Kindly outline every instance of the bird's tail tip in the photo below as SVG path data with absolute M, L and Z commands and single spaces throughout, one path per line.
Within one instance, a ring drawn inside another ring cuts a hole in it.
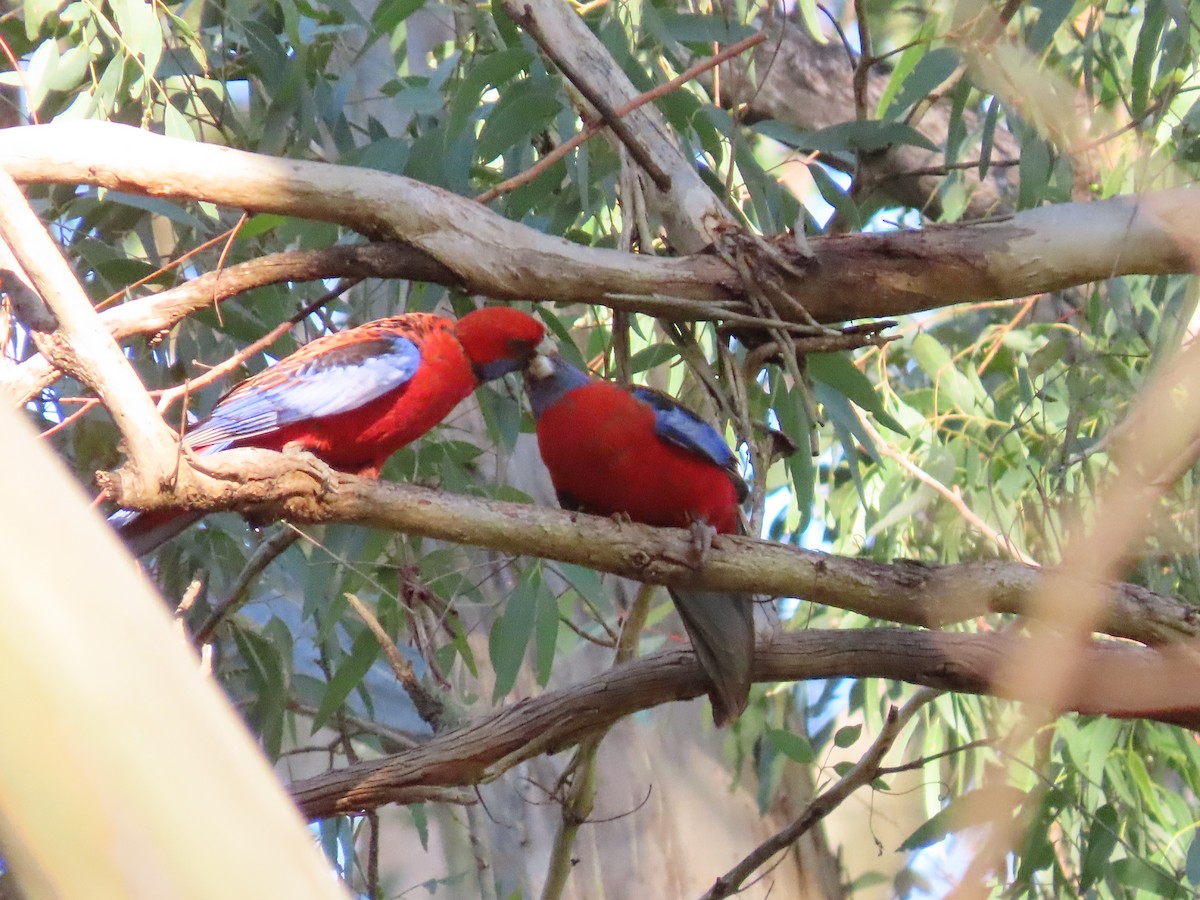
M 145 556 L 180 533 L 202 517 L 203 513 L 174 510 L 158 510 L 146 512 L 127 510 L 119 510 L 107 518 L 110 524 L 135 558 Z
M 753 676 L 755 640 L 752 596 L 723 592 L 671 589 L 670 593 L 690 638 L 698 660 L 711 684 L 709 692 L 715 724 L 720 727 L 737 719 L 746 708 Z

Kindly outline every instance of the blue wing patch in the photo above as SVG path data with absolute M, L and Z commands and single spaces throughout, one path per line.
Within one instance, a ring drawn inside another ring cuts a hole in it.
M 707 459 L 726 471 L 737 488 L 739 501 L 744 500 L 749 491 L 741 476 L 739 461 L 724 439 L 712 426 L 672 398 L 655 390 L 642 386 L 635 386 L 632 390 L 633 395 L 653 408 L 656 416 L 655 433 L 664 440 Z
M 389 335 L 308 353 L 306 347 L 234 388 L 220 400 L 208 418 L 186 436 L 188 445 L 224 449 L 238 441 L 265 434 L 294 423 L 349 412 L 403 386 L 412 379 L 421 362 L 420 350 L 414 342 L 400 335 Z

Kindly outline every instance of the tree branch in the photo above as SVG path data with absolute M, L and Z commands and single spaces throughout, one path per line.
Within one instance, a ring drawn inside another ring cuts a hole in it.
M 16 184 L 7 173 L 0 171 L 0 237 L 58 322 L 53 334 L 37 330 L 37 323 L 27 323 L 42 352 L 51 355 L 55 363 L 91 388 L 107 408 L 124 439 L 132 469 L 150 492 L 169 478 L 177 453 L 176 442 L 119 346 L 102 326 L 83 288 Z
M 271 451 L 242 449 L 206 457 L 205 465 L 231 479 L 209 494 L 194 489 L 175 494 L 187 509 L 245 508 L 256 503 L 255 516 L 275 515 L 306 522 L 348 522 L 503 551 L 559 560 L 652 583 L 773 596 L 795 596 L 880 619 L 914 625 L 939 626 L 993 613 L 1024 613 L 1032 593 L 1048 572 L 1009 562 L 981 561 L 942 566 L 908 562 L 886 563 L 841 557 L 745 537 L 722 536 L 699 572 L 681 563 L 692 543 L 688 530 L 657 528 L 546 508 L 444 493 L 408 484 L 389 483 L 329 472 L 323 481 L 295 460 Z M 1200 610 L 1134 584 L 1110 585 L 1109 602 L 1099 629 L 1108 634 L 1154 645 L 1200 635 Z M 168 506 L 163 498 L 124 493 L 118 477 L 103 473 L 99 477 L 115 501 L 128 508 Z
M 456 730 L 438 735 L 420 747 L 375 760 L 366 761 L 292 784 L 289 789 L 301 812 L 310 819 L 353 813 L 390 803 L 409 802 L 416 791 L 481 783 L 538 754 L 558 752 L 631 713 L 674 700 L 691 699 L 705 693 L 705 679 L 690 650 L 674 649 L 658 652 L 602 673 L 574 687 L 548 692 L 497 711 Z M 879 677 L 966 693 L 988 693 L 991 676 L 1021 643 L 1021 639 L 999 634 L 965 634 L 889 628 L 793 632 L 760 642 L 753 675 L 757 681 L 787 681 L 832 677 Z M 1091 642 L 1065 708 L 1087 714 L 1149 718 L 1200 731 L 1200 701 L 1195 694 L 1200 662 L 1192 653 L 1171 654 L 1109 642 Z
M 139 334 L 156 334 L 167 330 L 189 315 L 260 286 L 275 284 L 341 278 L 399 278 L 436 283 L 460 290 L 464 286 L 453 270 L 436 262 L 427 254 L 399 242 L 383 241 L 352 245 L 337 245 L 323 248 L 276 253 L 207 273 L 174 287 L 129 301 L 100 313 L 100 319 L 118 342 Z M 677 298 L 633 295 L 613 298 L 612 306 L 672 318 L 723 319 L 724 305 Z M 14 405 L 19 405 L 57 380 L 61 373 L 41 354 L 34 354 L 0 379 L 0 391 L 8 395 Z M 19 293 L 21 286 L 18 281 L 10 287 Z
M 882 728 L 866 752 L 842 777 L 808 805 L 801 815 L 757 847 L 724 875 L 718 878 L 710 890 L 704 894 L 702 900 L 720 900 L 740 892 L 746 880 L 777 853 L 788 848 L 860 788 L 869 784 L 879 775 L 883 758 L 899 736 L 904 727 L 922 706 L 939 696 L 939 692 L 926 687 L 909 699 L 902 708 L 890 707 Z
M 734 222 L 722 202 L 703 181 L 694 162 L 685 155 L 656 107 L 643 106 L 622 117 L 613 116 L 613 110 L 637 98 L 640 92 L 579 14 L 568 4 L 558 0 L 503 0 L 504 11 L 531 34 L 562 69 L 574 86 L 597 108 L 605 122 L 621 135 L 622 142 L 638 160 L 656 187 L 652 194 L 670 241 L 680 252 L 697 253 L 716 239 L 718 226 Z
M 388 236 L 452 273 L 464 289 L 498 298 L 597 303 L 616 307 L 611 297 L 623 294 L 622 308 L 638 309 L 630 297 L 692 301 L 740 301 L 735 311 L 751 313 L 737 274 L 719 258 L 706 254 L 664 259 L 578 245 L 507 220 L 468 199 L 411 179 L 372 170 L 274 158 L 163 137 L 112 123 L 74 122 L 0 130 L 0 166 L 19 181 L 90 184 L 155 196 L 197 199 L 230 206 L 339 223 L 369 236 Z M 1024 296 L 1120 275 L 1188 273 L 1200 258 L 1192 225 L 1200 205 L 1200 191 L 1182 188 L 1091 203 L 1061 204 L 1023 212 L 1001 221 L 879 234 L 854 234 L 811 240 L 814 257 L 801 278 L 785 276 L 782 283 L 788 294 L 820 322 L 895 315 L 978 300 Z

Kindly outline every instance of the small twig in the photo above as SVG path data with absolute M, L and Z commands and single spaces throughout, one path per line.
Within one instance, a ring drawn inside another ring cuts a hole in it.
M 596 789 L 596 758 L 600 744 L 608 732 L 608 728 L 581 741 L 562 778 L 571 777 L 570 786 L 562 805 L 561 819 L 555 836 L 541 900 L 557 900 L 562 897 L 568 879 L 573 867 L 572 853 L 579 826 L 588 821 L 593 809 Z M 639 639 L 649 612 L 651 599 L 656 589 L 654 585 L 642 584 L 625 620 L 614 656 L 614 667 L 619 666 L 636 656 Z
M 605 640 L 593 635 L 589 634 L 565 616 L 560 615 L 559 621 L 567 627 L 579 637 L 599 647 L 610 650 L 615 648 L 615 643 L 611 640 Z
M 525 4 L 522 15 L 512 17 L 533 39 L 545 54 L 593 107 L 626 147 L 642 169 L 646 171 L 660 191 L 670 191 L 671 178 L 651 156 L 617 110 L 579 73 L 572 61 L 568 61 L 545 35 L 530 6 Z
M 940 692 L 931 688 L 921 688 L 901 708 L 891 707 L 880 732 L 862 758 L 840 779 L 821 795 L 812 801 L 800 816 L 759 846 L 724 875 L 719 878 L 704 896 L 704 900 L 718 900 L 732 895 L 740 891 L 744 882 L 774 855 L 790 846 L 848 798 L 856 790 L 878 777 L 881 761 L 898 737 L 903 728 L 922 706 L 939 696 Z
M 216 630 L 228 616 L 246 601 L 250 586 L 266 567 L 299 539 L 302 533 L 290 526 L 282 526 L 258 545 L 246 563 L 226 596 L 196 633 L 194 641 L 198 647 L 210 642 Z
M 612 111 L 618 120 L 644 105 L 672 92 L 704 72 L 753 47 L 766 39 L 766 34 L 758 33 L 731 46 L 719 53 L 695 64 L 671 80 L 643 93 Z M 534 179 L 560 159 L 606 128 L 609 124 L 603 121 L 591 125 L 541 158 L 538 162 L 525 171 L 497 185 L 475 198 L 478 203 L 486 203 Z
M 859 38 L 859 55 L 853 74 L 853 89 L 856 118 L 859 122 L 868 119 L 867 100 L 867 84 L 871 68 L 875 61 L 872 54 L 872 43 L 867 19 L 866 0 L 853 0 Z
M 0 48 L 11 67 L 11 71 L 15 73 L 20 84 L 22 93 L 26 97 L 31 96 L 30 86 L 26 78 L 26 69 L 21 66 L 7 41 L 0 37 Z M 33 125 L 41 124 L 36 108 L 27 110 L 29 120 Z
M 951 171 L 977 169 L 983 161 L 978 158 L 973 160 L 904 170 L 882 174 L 879 179 L 880 183 L 895 179 L 946 175 Z M 989 161 L 989 168 L 1006 168 L 1020 165 L 1020 159 L 1002 159 Z
M 444 703 L 430 691 L 418 677 L 411 663 L 401 654 L 393 641 L 377 618 L 354 594 L 348 592 L 343 595 L 349 604 L 378 641 L 397 679 L 410 695 L 419 715 L 437 732 L 445 711 Z
M 994 529 L 967 505 L 957 487 L 951 488 L 929 474 L 910 460 L 904 454 L 887 442 L 862 412 L 858 410 L 858 418 L 880 454 L 895 461 L 900 468 L 918 481 L 932 489 L 949 503 L 967 523 L 973 526 L 985 537 L 1014 559 L 1033 567 L 1040 567 L 1040 563 L 1017 547 L 1008 537 Z
M 994 747 L 997 739 L 991 738 L 973 740 L 952 748 L 914 760 L 908 763 L 889 767 L 878 767 L 876 776 L 881 777 L 921 769 L 929 763 L 966 751 L 988 747 Z
M 217 244 L 228 240 L 232 233 L 232 229 L 228 229 L 178 256 L 165 265 L 135 281 L 96 304 L 96 311 L 103 310 L 124 297 L 134 290 L 147 284 L 156 281 L 162 276 L 177 268 L 193 257 Z
M 229 230 L 227 239 L 220 253 L 215 267 L 216 279 L 213 284 L 213 298 L 212 305 L 217 316 L 218 322 L 223 328 L 224 324 L 222 317 L 222 307 L 217 301 L 219 281 L 224 270 L 227 257 L 238 234 L 248 220 L 249 214 L 243 211 L 235 225 Z
M 428 736 L 421 737 L 386 726 L 374 720 L 346 713 L 346 720 L 357 728 L 364 734 L 368 734 L 379 739 L 385 752 L 391 753 L 414 749 L 422 745 Z M 317 707 L 305 704 L 293 698 L 287 701 L 287 709 L 291 712 L 314 719 L 318 711 Z
M 498 900 L 496 881 L 491 861 L 492 853 L 485 840 L 486 834 L 486 823 L 481 819 L 476 804 L 466 807 L 467 830 L 476 872 L 480 900 Z M 482 797 L 479 797 L 480 804 L 487 813 L 486 807 L 482 803 Z
M 362 277 L 343 278 L 333 289 L 307 305 L 263 336 L 195 379 L 190 379 L 183 384 L 157 393 L 159 411 L 165 413 L 176 400 L 217 380 L 240 366 L 251 357 L 267 348 L 298 323 L 360 282 Z
M 380 897 L 379 886 L 379 867 L 380 833 L 378 813 L 374 810 L 367 810 L 365 814 L 369 826 L 368 855 L 366 878 L 367 897 L 371 900 L 376 900 Z
M 80 402 L 79 408 L 68 416 L 62 419 L 50 428 L 39 433 L 39 438 L 45 439 L 67 428 L 98 405 L 99 401 L 94 398 L 79 398 Z M 76 398 L 60 398 L 64 401 Z

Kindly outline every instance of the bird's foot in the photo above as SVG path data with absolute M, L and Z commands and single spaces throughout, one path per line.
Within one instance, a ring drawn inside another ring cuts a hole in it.
M 714 545 L 717 534 L 716 529 L 701 520 L 693 520 L 690 526 L 691 540 L 690 554 L 692 561 L 692 569 L 701 569 L 707 561 L 709 553 Z
M 720 537 L 713 527 L 702 521 L 694 520 L 689 527 L 691 535 L 687 552 L 682 554 L 667 551 L 662 555 L 672 562 L 685 566 L 693 570 L 701 570 L 706 563 L 710 551 L 715 545 L 720 549 L 718 542 Z
M 320 485 L 323 491 L 329 491 L 335 488 L 338 480 L 338 476 L 335 470 L 313 453 L 297 443 L 289 443 L 284 446 L 281 452 L 291 460 L 300 464 L 301 469 Z

